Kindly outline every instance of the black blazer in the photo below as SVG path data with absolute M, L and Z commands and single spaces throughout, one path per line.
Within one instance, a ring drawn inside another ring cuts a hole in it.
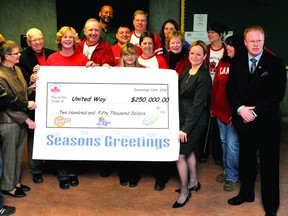
M 264 50 L 256 69 L 253 74 L 250 73 L 249 68 L 247 51 L 240 54 L 231 61 L 229 76 L 227 84 L 227 95 L 233 110 L 233 115 L 232 119 L 235 126 L 244 124 L 241 116 L 237 114 L 237 110 L 241 105 L 250 106 L 255 106 L 254 112 L 257 114 L 257 118 L 250 124 L 254 125 L 258 125 L 259 130 L 263 130 L 266 126 L 268 132 L 269 128 L 273 128 L 273 123 L 277 125 L 280 121 L 280 115 L 279 104 L 282 100 L 284 98 L 286 85 L 286 71 L 284 62 L 278 57 Z
M 211 92 L 212 82 L 211 77 L 207 68 L 206 67 L 205 63 L 203 63 L 196 74 L 189 77 L 189 71 L 191 68 L 191 66 L 186 67 L 182 73 L 179 78 L 179 110 L 180 126 L 180 130 L 188 134 L 197 126 L 203 126 L 207 125 L 208 121 L 209 111 L 207 105 L 207 99 Z
M 26 81 L 28 86 L 29 86 L 30 81 L 30 77 L 33 72 L 33 67 L 39 63 L 31 47 L 26 48 L 28 49 L 22 51 L 21 54 L 20 61 L 17 65 L 20 67 L 24 77 Z M 45 57 L 47 61 L 48 56 L 55 52 L 55 51 L 44 47 Z

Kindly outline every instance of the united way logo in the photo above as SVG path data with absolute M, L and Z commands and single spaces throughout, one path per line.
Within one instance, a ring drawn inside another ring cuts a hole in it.
M 50 90 L 52 93 L 56 93 L 56 94 L 60 92 L 61 90 L 61 86 L 56 84 L 53 84 L 49 86 Z

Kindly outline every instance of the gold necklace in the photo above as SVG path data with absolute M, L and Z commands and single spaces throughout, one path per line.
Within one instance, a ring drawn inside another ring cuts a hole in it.
M 186 78 L 186 82 L 187 84 L 191 76 L 190 73 L 187 79 Z
M 192 70 L 192 67 L 189 71 L 189 75 L 195 75 L 196 74 L 198 70 L 194 70 L 196 69 Z
M 198 70 L 196 70 L 192 71 L 192 68 L 191 68 L 188 73 L 189 73 L 189 75 L 187 79 L 186 78 L 186 83 L 189 81 L 190 77 L 196 74 Z

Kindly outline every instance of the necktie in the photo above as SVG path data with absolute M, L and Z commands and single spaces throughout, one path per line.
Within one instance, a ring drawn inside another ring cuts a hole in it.
M 256 64 L 257 60 L 255 58 L 251 58 L 250 61 L 252 62 L 251 67 L 251 74 L 253 74 L 253 72 L 254 72 L 256 68 Z

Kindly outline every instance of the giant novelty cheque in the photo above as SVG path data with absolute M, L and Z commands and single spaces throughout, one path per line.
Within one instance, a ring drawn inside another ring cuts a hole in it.
M 38 73 L 39 77 L 37 81 L 36 98 L 37 107 L 35 113 L 36 128 L 35 132 L 33 154 L 33 159 L 82 160 L 109 160 L 132 161 L 173 161 L 178 159 L 179 151 L 178 135 L 179 131 L 178 98 L 178 76 L 174 70 L 145 68 L 103 67 L 97 67 L 89 68 L 76 66 L 72 67 L 42 66 Z

